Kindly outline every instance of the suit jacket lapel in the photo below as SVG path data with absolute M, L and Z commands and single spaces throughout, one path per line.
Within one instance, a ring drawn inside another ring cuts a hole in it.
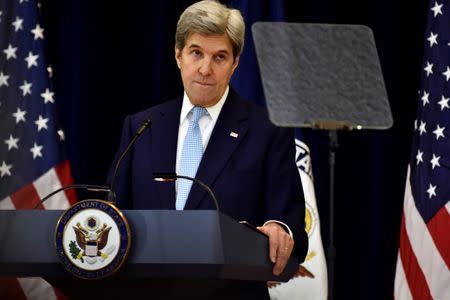
M 219 175 L 235 150 L 246 134 L 247 128 L 240 122 L 248 117 L 248 112 L 238 100 L 236 100 L 237 95 L 230 89 L 229 95 L 223 107 L 211 136 L 197 172 L 196 178 L 211 186 Z M 207 194 L 206 190 L 195 184 L 193 184 L 184 209 L 194 209 L 198 207 Z M 212 202 L 212 198 L 207 200 Z
M 153 168 L 152 172 L 169 172 L 174 173 L 176 164 L 176 155 L 180 112 L 182 103 L 181 98 L 168 103 L 161 108 L 153 123 L 152 134 L 152 154 L 153 160 L 152 164 Z M 174 182 L 154 182 L 158 185 L 157 188 L 161 209 L 174 209 L 175 205 L 175 186 Z

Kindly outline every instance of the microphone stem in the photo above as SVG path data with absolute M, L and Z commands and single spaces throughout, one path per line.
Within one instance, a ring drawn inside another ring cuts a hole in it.
M 115 183 L 117 173 L 121 162 L 130 149 L 134 144 L 137 138 L 139 138 L 142 133 L 151 125 L 151 121 L 147 118 L 137 131 L 136 133 L 118 160 L 116 165 L 114 171 L 110 186 L 110 190 L 107 196 L 107 201 L 110 202 L 115 202 L 115 200 L 116 196 L 113 188 Z
M 181 175 L 177 175 L 177 177 L 183 179 L 192 180 L 196 183 L 203 187 L 203 188 L 207 190 L 213 200 L 216 207 L 216 210 L 220 211 L 218 201 L 211 189 L 206 184 L 199 180 L 195 178 Z
M 118 163 L 116 164 L 112 179 L 110 186 L 110 192 L 108 193 L 107 200 L 110 202 L 115 202 L 115 194 L 113 189 L 116 177 L 120 164 L 122 160 L 128 152 L 130 148 L 131 148 L 135 141 L 140 135 L 140 132 L 138 132 L 133 138 L 118 160 Z
M 72 184 L 60 188 L 52 192 L 43 198 L 37 203 L 33 209 L 36 209 L 47 200 L 54 195 L 60 192 L 68 189 L 79 188 L 84 188 L 89 190 L 96 191 L 109 192 L 110 190 L 108 187 L 104 186 L 95 185 L 79 184 Z

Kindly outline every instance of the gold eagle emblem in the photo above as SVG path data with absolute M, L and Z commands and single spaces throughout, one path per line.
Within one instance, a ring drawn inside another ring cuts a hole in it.
M 83 251 L 82 256 L 104 256 L 105 254 L 100 251 L 107 245 L 109 233 L 112 227 L 106 225 L 106 223 L 99 229 L 93 232 L 91 232 L 86 229 L 78 222 L 76 226 L 72 226 L 75 232 L 76 236 L 76 241 L 78 245 Z M 89 246 L 91 250 L 96 249 L 97 251 L 92 252 L 87 249 Z

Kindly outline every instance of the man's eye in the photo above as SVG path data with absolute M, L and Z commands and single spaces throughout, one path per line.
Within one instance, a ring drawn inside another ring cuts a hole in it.
M 201 52 L 197 50 L 193 50 L 192 53 L 194 56 L 200 56 L 201 54 Z
M 221 62 L 221 61 L 225 60 L 226 57 L 223 55 L 217 55 L 215 58 L 215 59 L 217 62 Z

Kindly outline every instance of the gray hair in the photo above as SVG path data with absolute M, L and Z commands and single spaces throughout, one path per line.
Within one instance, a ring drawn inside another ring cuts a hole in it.
M 245 26 L 243 18 L 239 10 L 229 8 L 215 0 L 206 0 L 197 2 L 185 9 L 178 20 L 175 38 L 175 44 L 176 48 L 181 50 L 184 48 L 187 39 L 192 32 L 208 35 L 220 35 L 227 34 L 231 41 L 232 45 L 234 58 L 237 58 L 242 52 L 244 45 Z

